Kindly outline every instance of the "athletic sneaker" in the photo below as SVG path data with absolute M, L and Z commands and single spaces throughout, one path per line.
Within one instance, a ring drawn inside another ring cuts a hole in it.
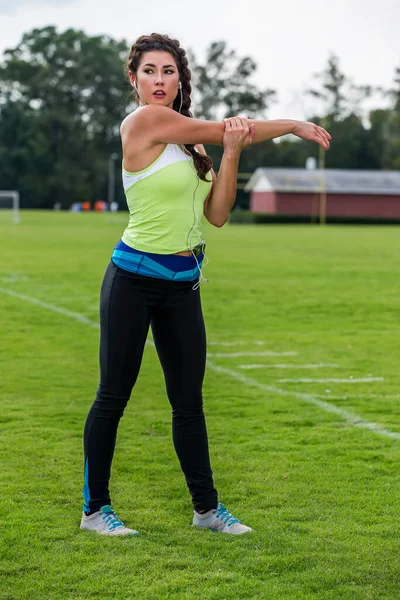
M 220 531 L 223 533 L 233 534 L 237 535 L 253 531 L 251 528 L 244 525 L 228 511 L 222 503 L 218 503 L 217 509 L 212 509 L 204 514 L 200 514 L 195 511 L 192 525 L 210 529 L 214 531 Z
M 124 523 L 120 521 L 116 514 L 109 505 L 105 505 L 98 511 L 88 516 L 83 513 L 80 528 L 83 530 L 95 531 L 101 534 L 114 536 L 123 535 L 138 535 L 137 531 L 125 527 Z

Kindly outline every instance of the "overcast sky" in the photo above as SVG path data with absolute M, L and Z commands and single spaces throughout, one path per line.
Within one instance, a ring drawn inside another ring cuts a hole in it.
M 258 63 L 255 82 L 260 88 L 269 87 L 277 89 L 279 102 L 269 112 L 269 118 L 287 117 L 304 118 L 312 106 L 312 100 L 303 98 L 302 91 L 313 83 L 312 75 L 325 67 L 330 51 L 339 56 L 342 70 L 358 84 L 369 84 L 389 87 L 393 81 L 395 67 L 400 67 L 400 0 L 280 0 L 273 2 L 262 0 L 145 0 L 141 2 L 133 0 L 112 0 L 106 3 L 99 0 L 0 0 L 0 56 L 5 48 L 17 45 L 23 33 L 37 27 L 55 25 L 60 32 L 69 27 L 83 30 L 90 35 L 107 34 L 117 39 L 124 38 L 131 43 L 141 34 L 154 32 L 166 33 L 179 39 L 183 47 L 192 49 L 198 58 L 202 59 L 206 47 L 211 41 L 224 40 L 242 56 L 249 55 Z

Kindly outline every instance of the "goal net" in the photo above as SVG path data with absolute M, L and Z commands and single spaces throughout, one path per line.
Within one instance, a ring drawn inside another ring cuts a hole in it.
M 12 219 L 14 223 L 20 223 L 19 198 L 19 191 L 0 191 L 0 210 L 2 211 L 4 210 L 12 215 Z

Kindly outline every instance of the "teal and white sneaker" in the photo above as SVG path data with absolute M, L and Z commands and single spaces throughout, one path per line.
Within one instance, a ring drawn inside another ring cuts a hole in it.
M 88 516 L 83 512 L 80 528 L 83 530 L 95 531 L 100 534 L 113 536 L 126 535 L 138 535 L 138 531 L 127 528 L 122 521 L 118 518 L 116 514 L 109 505 L 105 505 L 98 511 Z
M 230 513 L 223 504 L 219 502 L 217 508 L 211 510 L 204 514 L 200 514 L 195 511 L 192 525 L 195 526 L 211 529 L 213 531 L 220 531 L 223 533 L 233 534 L 237 535 L 253 531 L 251 528 L 246 526 Z

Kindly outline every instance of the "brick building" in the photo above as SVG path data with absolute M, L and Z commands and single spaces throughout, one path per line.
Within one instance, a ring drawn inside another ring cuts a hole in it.
M 374 219 L 400 219 L 400 171 L 379 171 L 327 169 L 323 171 L 316 169 L 286 168 L 257 168 L 245 186 L 245 191 L 250 192 L 250 208 L 252 212 L 280 215 L 305 216 L 318 216 L 322 189 L 326 188 L 326 217 L 362 217 Z

